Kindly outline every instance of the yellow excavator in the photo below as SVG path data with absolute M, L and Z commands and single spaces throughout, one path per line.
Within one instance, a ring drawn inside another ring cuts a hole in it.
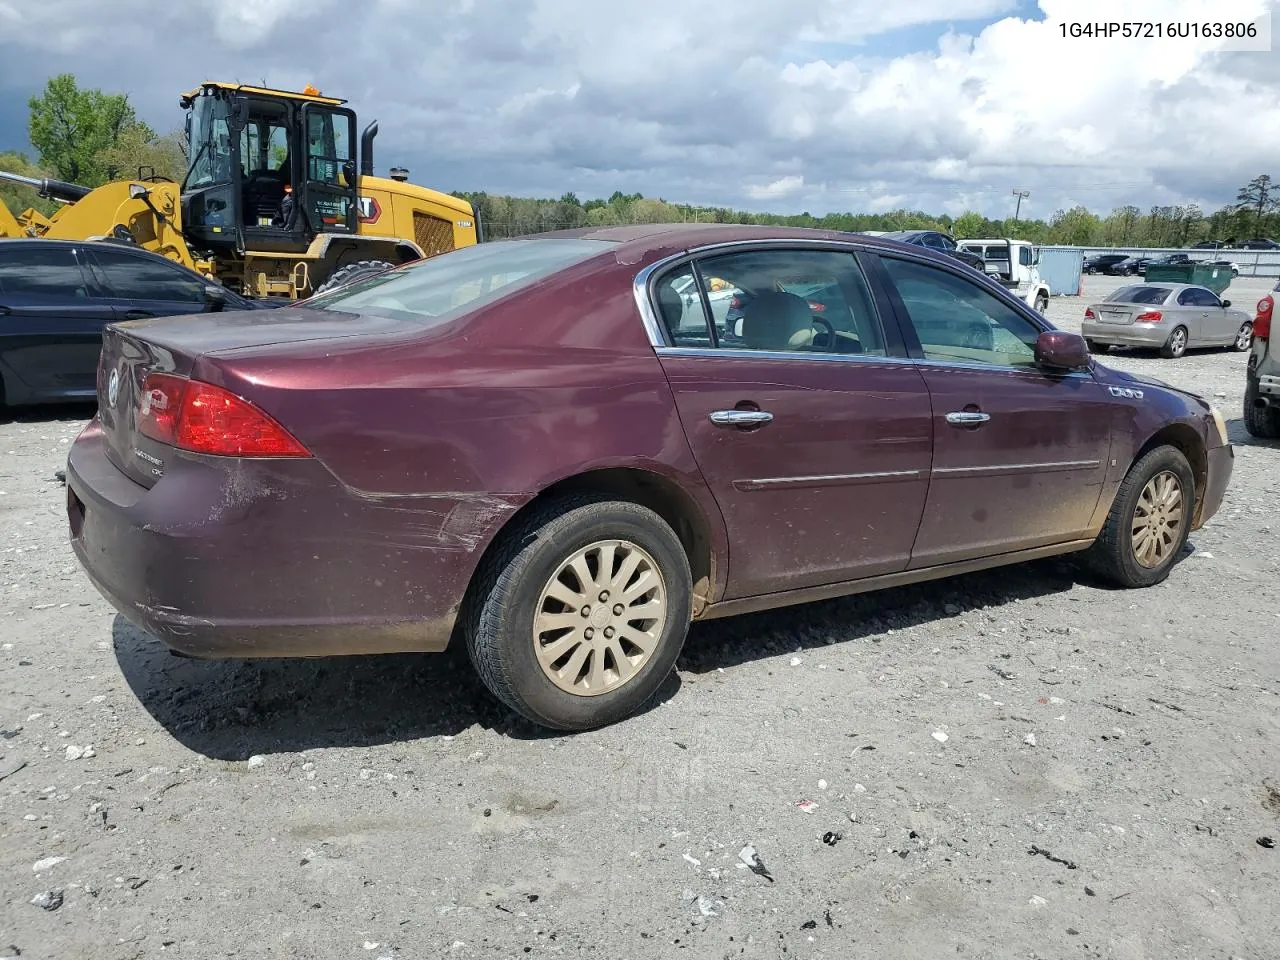
M 0 171 L 0 178 L 36 187 L 41 196 L 63 203 L 51 217 L 29 208 L 17 217 L 0 202 L 0 235 L 132 243 L 175 260 L 249 297 L 302 298 L 403 263 L 479 242 L 480 229 L 473 206 L 461 198 L 407 182 L 408 170 L 391 168 L 389 178 L 374 176 L 373 141 L 379 128 L 375 120 L 360 135 L 357 167 L 357 119 L 344 100 L 325 96 L 309 85 L 301 92 L 208 81 L 181 96 L 180 105 L 187 111 L 188 169 L 181 185 L 141 168 L 137 180 L 121 180 L 90 188 L 53 179 L 30 178 Z

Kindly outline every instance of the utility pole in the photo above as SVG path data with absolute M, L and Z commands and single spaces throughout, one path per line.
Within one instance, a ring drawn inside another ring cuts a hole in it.
M 1023 199 L 1029 197 L 1029 191 L 1022 188 L 1014 188 L 1011 193 L 1018 198 L 1015 211 L 1014 222 L 1017 222 L 1020 214 L 1020 206 Z

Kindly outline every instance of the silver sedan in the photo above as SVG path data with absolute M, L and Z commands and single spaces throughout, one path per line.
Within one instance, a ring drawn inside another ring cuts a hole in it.
M 1238 351 L 1250 350 L 1252 331 L 1252 315 L 1231 308 L 1231 301 L 1221 299 L 1206 287 L 1188 284 L 1152 282 L 1123 286 L 1101 302 L 1092 304 L 1086 309 L 1082 332 L 1092 352 L 1103 352 L 1111 345 L 1159 349 L 1165 358 L 1179 358 L 1191 347 L 1229 347 Z

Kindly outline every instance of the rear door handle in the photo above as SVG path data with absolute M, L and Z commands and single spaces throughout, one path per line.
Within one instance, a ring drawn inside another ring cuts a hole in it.
M 738 428 L 763 425 L 773 421 L 773 415 L 766 411 L 740 410 L 729 410 L 713 411 L 709 416 L 710 421 L 717 426 L 734 427 Z
M 147 318 L 155 316 L 152 312 L 141 310 L 130 310 L 124 314 L 125 320 L 134 320 Z
M 946 413 L 945 418 L 949 424 L 960 426 L 965 426 L 976 425 L 988 422 L 991 416 L 983 412 L 966 411 Z

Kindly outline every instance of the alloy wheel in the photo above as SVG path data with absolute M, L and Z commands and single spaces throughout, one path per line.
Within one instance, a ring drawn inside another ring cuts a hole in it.
M 1171 335 L 1169 341 L 1169 350 L 1173 357 L 1180 357 L 1185 351 L 1187 343 L 1187 333 L 1183 328 L 1177 328 Z
M 1239 331 L 1235 343 L 1235 347 L 1237 351 L 1244 351 L 1250 349 L 1252 342 L 1252 323 L 1247 322 L 1242 325 Z
M 1131 526 L 1132 545 L 1134 556 L 1138 563 L 1149 569 L 1157 568 L 1166 562 L 1179 541 L 1184 514 L 1183 490 L 1179 479 L 1173 472 L 1165 470 L 1153 476 L 1144 487 L 1138 499 Z
M 667 620 L 667 586 L 656 560 L 640 546 L 625 540 L 597 541 L 575 552 L 559 566 L 542 591 L 535 608 L 532 638 L 537 659 L 546 677 L 562 691 L 578 696 L 596 696 L 618 689 L 638 675 L 658 646 Z

